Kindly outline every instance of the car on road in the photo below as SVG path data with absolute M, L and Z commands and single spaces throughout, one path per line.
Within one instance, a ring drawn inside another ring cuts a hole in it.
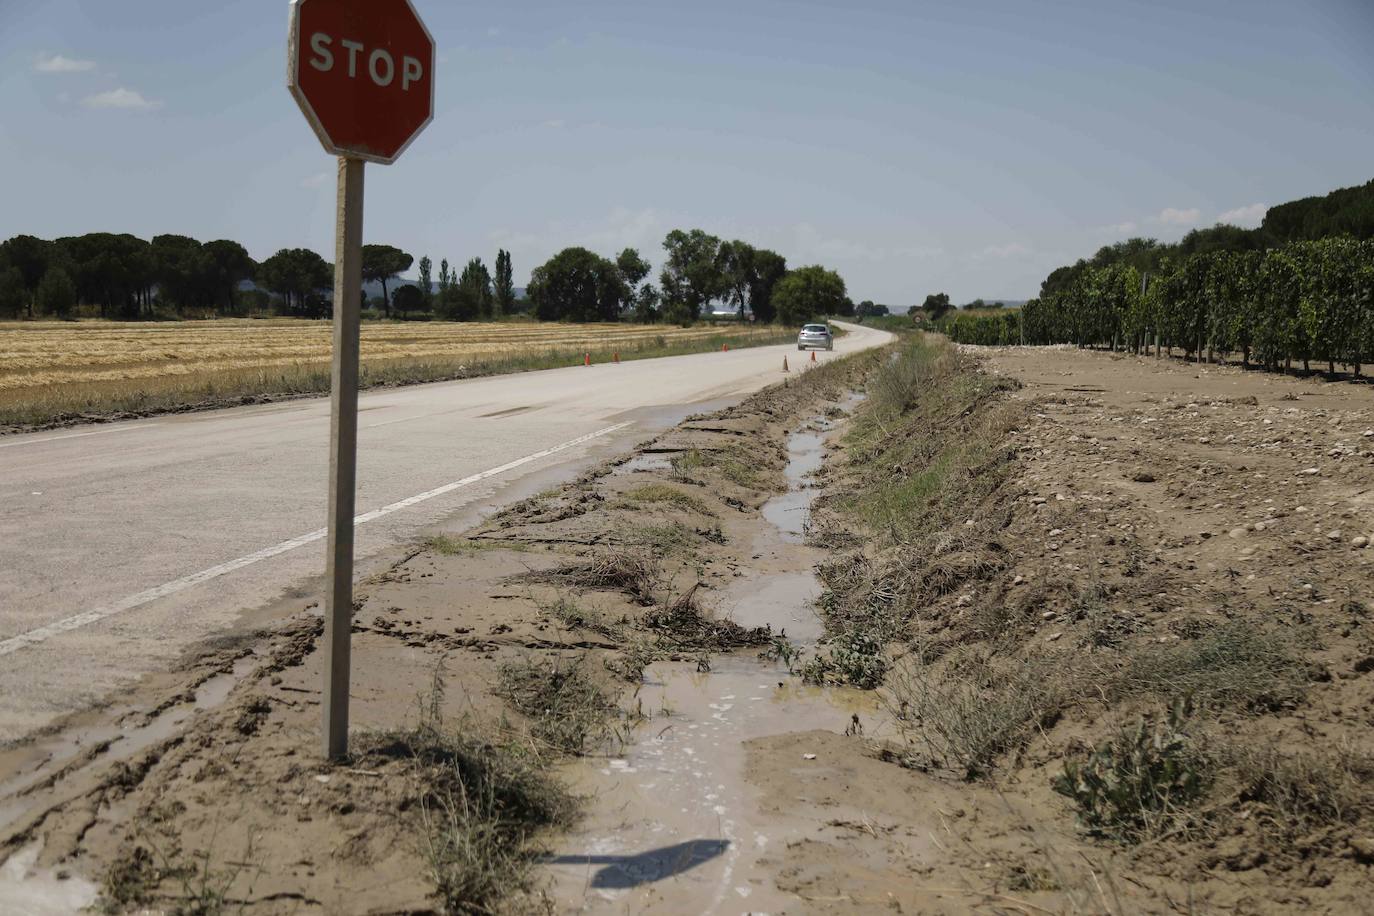
M 797 343 L 798 350 L 804 350 L 810 348 L 823 348 L 827 350 L 833 350 L 833 335 L 827 324 L 805 324 L 799 333 Z

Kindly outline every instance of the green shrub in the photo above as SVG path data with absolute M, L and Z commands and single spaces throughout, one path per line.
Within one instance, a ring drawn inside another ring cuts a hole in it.
M 1150 721 L 1142 717 L 1133 728 L 1125 728 L 1096 746 L 1084 761 L 1067 761 L 1063 773 L 1051 782 L 1054 790 L 1075 802 L 1080 822 L 1093 834 L 1129 842 L 1149 838 L 1190 823 L 1194 819 L 1188 807 L 1204 793 L 1210 783 L 1208 761 L 1184 730 L 1187 711 L 1184 701 L 1178 701 L 1163 720 Z

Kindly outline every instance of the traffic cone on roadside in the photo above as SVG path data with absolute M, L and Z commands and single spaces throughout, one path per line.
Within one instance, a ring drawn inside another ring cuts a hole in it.
M 619 364 L 620 362 L 618 351 L 615 351 L 613 355 L 613 360 L 615 364 Z
M 817 362 L 816 351 L 812 350 L 810 356 L 810 361 L 813 363 Z
M 584 366 L 591 366 L 590 352 L 586 352 L 584 356 Z
M 786 355 L 784 355 L 783 363 L 783 367 L 782 371 L 789 372 L 788 363 Z
M 722 352 L 727 352 L 729 351 L 729 347 L 728 343 L 724 343 L 723 345 L 722 343 Z

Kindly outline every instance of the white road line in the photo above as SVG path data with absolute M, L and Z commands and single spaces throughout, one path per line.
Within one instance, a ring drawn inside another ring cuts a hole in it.
M 161 425 L 157 423 L 149 423 L 135 426 L 105 429 L 86 432 L 35 438 L 27 438 L 16 441 L 0 442 L 0 449 L 4 448 L 55 441 L 145 429 Z
M 327 530 L 321 528 L 249 554 L 140 592 L 103 607 L 72 616 L 0 641 L 0 657 L 42 642 L 52 637 L 87 625 L 176 593 L 242 568 L 301 547 L 324 538 Z M 631 422 L 622 422 L 511 461 L 501 465 L 390 504 L 355 517 L 355 526 L 363 524 L 481 481 L 628 427 Z

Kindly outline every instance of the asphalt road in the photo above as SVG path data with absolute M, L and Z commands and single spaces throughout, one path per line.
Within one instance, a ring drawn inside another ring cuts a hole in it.
M 329 400 L 311 399 L 0 438 L 0 742 L 16 739 L 61 715 L 94 704 L 111 691 L 175 661 L 188 645 L 232 626 L 246 609 L 268 606 L 286 596 L 311 596 L 323 570 Z M 780 380 L 784 354 L 797 372 L 804 364 L 792 345 L 511 375 L 362 393 L 360 406 L 357 554 L 359 575 L 367 574 L 370 559 L 465 509 L 517 497 L 520 486 L 557 468 L 623 449 L 682 417 L 685 405 L 738 397 Z M 821 361 L 886 342 L 887 333 L 851 325 Z

